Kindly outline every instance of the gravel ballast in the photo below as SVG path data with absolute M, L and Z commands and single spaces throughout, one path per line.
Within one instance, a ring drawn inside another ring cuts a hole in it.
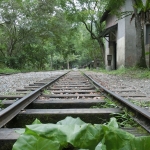
M 16 89 L 20 88 L 24 88 L 23 87 L 33 83 L 37 81 L 39 81 L 43 79 L 52 77 L 53 76 L 60 75 L 66 72 L 67 71 L 50 71 L 48 72 L 37 72 L 23 73 L 19 73 L 10 75 L 6 75 L 0 76 L 0 93 L 1 95 L 6 94 L 10 94 L 10 95 L 14 93 L 15 93 Z
M 40 72 L 20 73 L 11 75 L 1 76 L 0 77 L 0 94 L 10 94 L 15 93 L 16 89 L 21 88 L 37 81 L 39 81 L 45 78 L 50 78 L 48 77 L 54 76 L 65 73 L 67 71 L 63 70 L 65 71 L 58 71 Z M 120 86 L 121 84 L 134 87 L 142 92 L 148 96 L 146 97 L 150 97 L 150 79 L 133 79 L 135 78 L 121 76 L 115 75 L 106 74 L 97 72 L 87 71 L 86 73 L 97 77 L 101 83 L 101 84 L 107 88 Z
M 113 89 L 114 87 L 114 89 L 122 85 L 123 86 L 133 87 L 138 90 L 145 94 L 146 96 L 150 98 L 150 79 L 139 79 L 131 77 L 129 77 L 118 75 L 114 75 L 108 74 L 97 72 L 87 71 L 86 73 L 90 75 L 94 78 L 95 75 L 99 80 L 100 84 L 101 84 L 105 87 L 109 89 Z

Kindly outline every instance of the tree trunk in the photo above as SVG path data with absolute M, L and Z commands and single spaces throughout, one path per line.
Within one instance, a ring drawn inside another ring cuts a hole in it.
M 103 64 L 105 64 L 105 49 L 104 51 L 105 47 L 104 44 L 102 40 L 102 38 L 97 38 L 97 40 L 99 44 L 101 52 L 102 60 L 103 60 Z
M 137 59 L 136 64 L 138 67 L 147 68 L 146 64 L 145 53 L 144 39 L 144 35 L 143 28 L 141 24 L 141 22 L 139 16 L 137 12 L 137 8 L 133 7 L 135 16 L 135 20 L 136 34 L 136 43 Z M 135 5 L 137 0 L 132 0 L 132 3 L 134 7 Z
M 53 69 L 53 54 L 51 54 L 50 57 L 50 68 Z
M 7 56 L 11 57 L 13 53 L 14 48 L 17 41 L 16 39 L 10 39 L 10 40 L 7 46 L 8 47 L 7 50 Z
M 69 59 L 68 61 L 67 59 L 67 69 L 70 69 Z

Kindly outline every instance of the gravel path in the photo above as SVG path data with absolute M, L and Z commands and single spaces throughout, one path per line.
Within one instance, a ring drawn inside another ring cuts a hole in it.
M 50 71 L 48 72 L 38 72 L 22 73 L 14 74 L 12 75 L 0 76 L 0 92 L 1 96 L 3 94 L 11 94 L 15 93 L 16 89 L 21 88 L 37 81 L 39 81 L 43 79 L 48 78 L 52 76 L 54 76 L 65 73 L 67 71 Z
M 86 73 L 94 77 L 94 76 L 98 78 L 100 83 L 104 86 L 108 88 L 109 89 L 116 88 L 120 86 L 120 85 L 124 86 L 123 85 L 131 87 L 133 87 L 138 90 L 145 94 L 146 96 L 150 98 L 150 79 L 137 79 L 129 77 L 122 76 L 118 75 L 113 75 L 101 73 L 98 72 L 98 73 L 90 71 L 86 71 Z

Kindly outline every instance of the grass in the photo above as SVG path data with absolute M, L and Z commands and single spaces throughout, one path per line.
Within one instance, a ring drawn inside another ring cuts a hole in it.
M 116 118 L 118 123 L 119 127 L 137 127 L 137 123 L 135 123 L 135 121 L 130 117 L 129 113 L 125 108 L 122 113 L 112 114 L 111 115 L 111 116 Z M 116 103 L 115 102 L 110 100 L 110 99 L 107 98 L 105 99 L 106 103 L 104 104 L 99 104 L 95 106 L 90 107 L 92 108 L 116 108 L 118 107 Z
M 117 120 L 119 127 L 137 127 L 138 126 L 136 122 L 131 118 L 127 110 L 125 109 L 124 108 L 123 113 L 113 114 L 112 115 L 112 116 L 115 115 L 115 117 Z
M 46 94 L 51 94 L 51 91 L 49 90 L 44 90 L 43 93 Z
M 36 69 L 37 68 L 26 67 L 22 69 L 18 70 L 20 69 L 13 69 L 8 67 L 4 64 L 0 62 L 0 74 L 6 74 L 21 73 L 34 72 L 38 72 L 43 71 L 41 72 L 46 71 L 52 71 L 54 70 L 48 67 L 42 70 Z
M 22 71 L 18 70 L 12 69 L 6 67 L 4 68 L 0 68 L 0 73 L 4 73 L 6 74 L 9 73 L 7 74 L 11 73 L 10 74 L 14 73 L 18 73 Z
M 150 70 L 148 69 L 142 69 L 134 67 L 130 68 L 126 68 L 122 67 L 122 68 L 116 70 L 108 71 L 104 69 L 94 70 L 92 71 L 105 73 L 107 74 L 118 75 L 134 78 L 143 79 L 150 79 Z
M 3 107 L 3 103 L 2 105 L 3 100 L 0 100 L 0 109 L 4 108 Z
M 131 102 L 138 106 L 145 108 L 149 108 L 150 106 L 150 101 L 140 101 L 134 100 L 130 100 L 130 102 Z
M 49 70 L 48 69 L 46 70 L 47 69 L 43 70 L 31 69 L 26 69 L 20 70 L 8 68 L 7 67 L 1 68 L 0 66 L 0 73 L 3 74 L 7 74 L 20 73 L 32 72 L 35 71 L 33 72 L 38 72 L 43 71 L 41 72 L 48 71 L 49 71 L 54 71 L 49 69 Z
M 117 108 L 118 107 L 116 103 L 110 99 L 106 98 L 105 99 L 104 98 L 105 102 L 104 104 L 100 103 L 95 106 L 90 107 L 92 108 Z

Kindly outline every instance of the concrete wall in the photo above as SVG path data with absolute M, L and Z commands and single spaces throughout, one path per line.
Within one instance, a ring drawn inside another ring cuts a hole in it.
M 116 35 L 116 53 L 117 69 L 120 67 L 124 66 L 127 67 L 135 66 L 136 62 L 137 55 L 136 48 L 136 35 L 135 22 L 133 19 L 130 23 L 131 16 L 126 17 L 120 20 L 117 19 L 117 17 L 110 15 L 109 15 L 106 20 L 106 28 L 108 28 L 118 23 L 118 27 Z M 111 66 L 113 70 L 114 68 L 114 53 L 113 48 L 106 40 L 105 62 L 105 63 L 107 67 L 107 55 L 111 54 L 113 57 L 112 63 Z M 125 6 L 121 8 L 121 11 L 133 11 L 132 1 L 130 0 L 126 0 L 125 5 Z M 150 51 L 149 50 L 149 44 L 145 44 L 146 52 Z M 150 67 L 149 64 L 149 55 L 146 56 L 147 65 Z M 146 2 L 146 0 L 143 0 L 143 2 Z M 109 40 L 108 37 L 107 40 Z M 145 31 L 146 33 L 146 30 Z
M 117 68 L 118 68 L 125 65 L 125 18 L 118 20 L 119 19 L 115 16 L 110 15 L 107 17 L 106 24 L 106 28 L 108 28 L 118 23 L 118 28 L 116 34 L 116 59 L 117 63 L 116 61 Z M 115 61 L 114 50 L 113 46 L 109 45 L 109 44 L 106 40 L 106 44 L 105 47 L 106 45 L 105 61 L 106 59 L 105 63 L 107 66 L 107 55 L 111 54 L 113 59 L 112 58 L 112 63 L 111 65 L 112 69 L 115 69 L 115 65 L 114 67 Z M 123 7 L 122 10 L 123 11 L 124 11 Z M 107 40 L 109 40 L 108 38 Z
M 116 24 L 117 24 L 117 20 L 116 16 L 112 15 L 109 15 L 106 20 L 106 28 L 108 28 Z
M 118 20 L 118 25 L 117 40 L 117 68 L 119 68 L 123 66 L 125 66 L 125 18 L 124 18 L 120 20 Z M 122 11 L 124 11 L 123 9 Z
M 111 47 L 108 41 L 111 41 L 109 40 L 111 39 L 107 38 L 105 46 L 106 47 L 105 50 L 105 59 L 106 69 L 108 64 L 107 57 L 107 55 L 112 55 L 111 69 L 114 69 L 115 68 L 114 63 L 115 63 L 114 60 L 115 62 L 114 57 L 112 45 Z M 117 20 L 116 16 L 112 15 L 109 15 L 106 20 L 106 28 L 108 28 L 115 25 L 116 24 L 117 24 L 116 20 Z
M 125 66 L 128 67 L 134 66 L 136 63 L 136 56 L 137 58 L 136 51 L 136 36 L 135 23 L 134 19 L 132 22 L 130 22 L 131 16 L 129 16 L 125 18 L 125 50 L 126 48 L 125 53 Z M 132 11 L 133 9 L 133 8 L 131 0 L 126 0 L 125 10 L 128 11 Z

